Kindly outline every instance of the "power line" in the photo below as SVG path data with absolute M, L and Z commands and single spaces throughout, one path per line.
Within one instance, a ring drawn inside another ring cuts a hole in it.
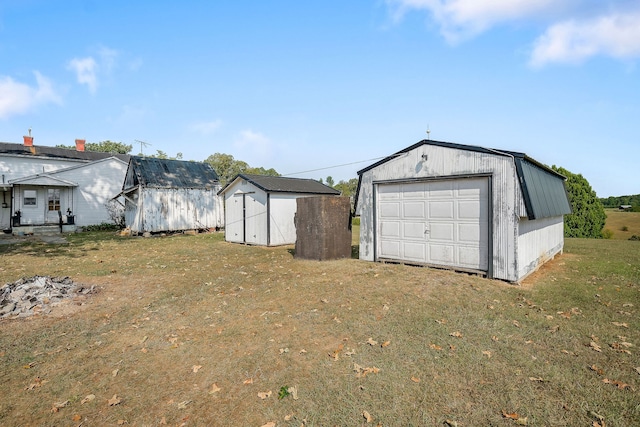
M 383 159 L 391 157 L 395 157 L 393 156 L 382 156 L 384 157 L 380 157 L 348 163 L 337 165 L 320 168 L 304 171 L 286 174 L 280 175 L 283 176 L 287 176 L 296 175 L 313 172 L 331 169 L 341 167 L 348 166 L 360 163 L 369 162 Z M 396 155 L 397 156 L 400 154 Z

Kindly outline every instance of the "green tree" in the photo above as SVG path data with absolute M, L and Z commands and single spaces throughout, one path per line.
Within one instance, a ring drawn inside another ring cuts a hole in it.
M 250 174 L 262 175 L 271 176 L 281 176 L 274 168 L 266 169 L 264 167 L 260 167 L 254 168 L 255 167 L 250 167 L 246 169 L 245 173 Z
M 587 180 L 580 174 L 574 174 L 564 168 L 553 165 L 552 169 L 561 174 L 567 177 L 566 186 L 573 213 L 565 216 L 564 221 L 565 237 L 592 238 L 603 238 L 602 232 L 605 224 L 606 216 L 603 205 L 592 188 Z
M 342 196 L 354 197 L 357 190 L 358 178 L 352 178 L 347 181 L 341 180 L 332 187 L 340 191 Z
M 182 160 L 184 155 L 180 152 L 177 153 L 175 157 L 169 157 L 164 151 L 160 150 L 156 150 L 156 154 L 150 155 L 146 157 L 162 159 L 178 160 Z M 141 156 L 144 154 L 138 154 Z
M 252 167 L 244 161 L 238 160 L 229 154 L 219 153 L 215 153 L 203 161 L 211 165 L 218 175 L 223 186 L 227 184 L 232 179 L 237 175 L 242 173 L 275 176 L 281 176 L 274 168 L 266 169 L 263 167 Z
M 333 176 L 327 176 L 326 179 L 326 185 L 330 187 L 334 187 L 335 183 L 333 178 L 331 177 Z
M 96 143 L 85 143 L 85 151 L 100 152 L 120 154 L 129 154 L 133 147 L 132 145 L 119 142 L 109 141 L 111 140 L 107 140 Z M 61 144 L 55 146 L 58 148 L 70 149 L 74 150 L 77 149 L 75 145 L 71 146 Z

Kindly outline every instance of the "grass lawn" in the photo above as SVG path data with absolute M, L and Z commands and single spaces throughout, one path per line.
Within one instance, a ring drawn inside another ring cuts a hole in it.
M 95 295 L 56 308 L 51 315 L 0 321 L 0 426 L 80 426 L 127 425 L 216 426 L 518 426 L 640 426 L 640 241 L 567 239 L 564 254 L 546 265 L 521 286 L 448 271 L 360 261 L 356 259 L 321 262 L 294 259 L 291 246 L 270 248 L 225 243 L 221 234 L 126 239 L 106 232 L 69 235 L 69 245 L 49 245 L 37 242 L 0 246 L 0 275 L 2 283 L 36 275 L 65 276 L 100 289 Z
M 640 237 L 640 212 L 631 212 L 621 211 L 618 209 L 607 209 L 605 210 L 607 217 L 605 225 L 605 229 L 611 230 L 613 233 L 612 238 L 615 239 L 627 240 L 634 235 Z

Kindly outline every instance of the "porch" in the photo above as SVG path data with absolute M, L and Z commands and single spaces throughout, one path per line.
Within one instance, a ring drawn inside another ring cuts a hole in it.
M 74 232 L 78 229 L 75 224 L 66 224 L 58 225 L 46 224 L 38 225 L 26 224 L 28 225 L 13 226 L 10 233 L 16 236 L 37 235 L 52 235 L 64 233 L 70 233 Z

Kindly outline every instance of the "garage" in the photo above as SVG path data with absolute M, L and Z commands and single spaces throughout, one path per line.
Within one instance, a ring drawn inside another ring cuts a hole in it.
M 489 247 L 488 240 L 488 177 L 386 184 L 377 184 L 377 214 L 378 258 L 382 260 L 399 260 L 424 264 L 482 271 L 487 272 Z
M 523 153 L 441 141 L 423 140 L 415 144 L 390 155 L 358 172 L 359 180 L 355 203 L 355 215 L 360 217 L 360 235 L 359 256 L 360 260 L 384 262 L 388 261 L 429 266 L 483 274 L 487 277 L 518 283 L 545 262 L 562 253 L 564 242 L 564 215 L 571 212 L 563 176 Z

